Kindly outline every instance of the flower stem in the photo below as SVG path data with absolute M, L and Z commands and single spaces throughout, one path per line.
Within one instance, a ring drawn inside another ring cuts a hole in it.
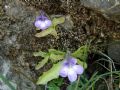
M 76 86 L 74 90 L 77 90 L 80 78 L 80 76 L 79 74 Z

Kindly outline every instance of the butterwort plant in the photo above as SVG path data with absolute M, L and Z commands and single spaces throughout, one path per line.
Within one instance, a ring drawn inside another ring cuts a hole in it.
M 41 11 L 40 16 L 38 16 L 35 20 L 34 25 L 37 29 L 38 31 L 38 29 L 41 30 L 39 29 L 43 30 L 35 35 L 37 37 L 42 37 L 46 36 L 50 34 L 57 38 L 56 26 L 59 24 L 60 24 L 64 23 L 65 19 L 63 16 L 55 18 L 52 19 L 52 20 L 49 18 L 47 16 L 44 11 Z
M 35 68 L 37 70 L 38 70 L 43 67 L 44 67 L 44 65 L 50 61 L 53 65 L 48 71 L 44 72 L 43 73 L 38 79 L 37 82 L 38 85 L 45 85 L 50 81 L 54 79 L 59 78 L 60 76 L 64 78 L 67 77 L 68 77 L 69 81 L 72 82 L 76 81 L 77 80 L 77 76 L 82 74 L 87 67 L 86 61 L 87 57 L 88 50 L 89 46 L 87 45 L 83 45 L 85 46 L 82 46 L 76 50 L 76 51 L 72 53 L 68 53 L 67 51 L 67 53 L 59 50 L 52 49 L 48 49 L 48 52 L 38 51 L 39 52 L 34 52 L 34 54 L 32 54 L 36 57 L 39 56 L 43 58 L 43 59 L 39 61 L 41 62 L 38 62 Z

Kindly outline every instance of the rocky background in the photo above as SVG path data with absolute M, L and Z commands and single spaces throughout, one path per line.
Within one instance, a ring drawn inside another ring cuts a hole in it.
M 35 85 L 36 80 L 41 73 L 46 70 L 52 65 L 47 63 L 47 67 L 43 67 L 43 68 L 37 71 L 34 69 L 35 65 L 40 59 L 33 56 L 33 52 L 40 50 L 46 51 L 50 48 L 53 48 L 64 51 L 68 49 L 72 51 L 76 50 L 79 47 L 87 42 L 91 42 L 92 47 L 90 48 L 93 49 L 97 49 L 103 51 L 108 51 L 108 55 L 117 63 L 120 64 L 120 41 L 119 43 L 120 37 L 120 8 L 119 6 L 120 0 L 81 0 L 81 2 L 78 0 L 23 0 L 0 0 L 0 73 L 1 73 L 9 79 L 13 85 L 18 89 L 16 90 L 36 90 L 42 88 Z M 33 35 L 35 35 L 37 31 L 36 32 L 33 22 L 34 24 L 35 17 L 39 15 L 40 11 L 40 10 L 44 10 L 50 17 L 65 16 L 66 20 L 64 24 L 58 26 L 58 30 L 57 31 L 60 39 L 56 39 L 52 36 L 47 36 L 43 38 L 37 38 Z M 9 90 L 9 86 L 8 88 L 3 82 L 0 82 L 0 90 Z M 107 6 L 105 7 L 102 6 Z

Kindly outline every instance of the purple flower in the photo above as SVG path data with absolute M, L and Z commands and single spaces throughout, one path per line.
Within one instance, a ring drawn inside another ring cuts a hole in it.
M 76 65 L 77 61 L 76 59 L 70 56 L 63 62 L 63 65 L 60 71 L 59 75 L 62 77 L 68 77 L 69 81 L 72 82 L 77 80 L 77 74 L 82 74 L 84 70 L 84 68 L 80 65 Z
M 51 20 L 49 19 L 47 19 L 49 18 L 45 16 L 44 12 L 41 12 L 41 15 L 37 17 L 34 24 L 36 28 L 37 27 L 39 29 L 44 30 L 51 26 L 52 24 Z

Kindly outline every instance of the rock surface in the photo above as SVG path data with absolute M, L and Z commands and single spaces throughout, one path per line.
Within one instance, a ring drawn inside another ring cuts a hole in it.
M 81 0 L 81 2 L 84 6 L 95 9 L 102 12 L 104 16 L 105 16 L 110 19 L 111 17 L 111 19 L 116 21 L 120 23 L 120 0 Z
M 59 0 L 54 1 L 50 0 L 52 2 L 41 0 L 42 1 L 36 0 L 0 0 L 0 67 L 2 67 L 0 71 L 3 75 L 5 70 L 3 68 L 3 63 L 9 64 L 10 68 L 4 68 L 7 69 L 7 74 L 6 78 L 12 82 L 13 82 L 14 86 L 16 86 L 17 90 L 36 90 L 36 87 L 35 82 L 38 77 L 42 72 L 47 70 L 51 65 L 47 65 L 41 69 L 37 71 L 35 69 L 35 65 L 40 59 L 41 58 L 33 57 L 33 52 L 40 50 L 46 51 L 50 48 L 54 48 L 60 50 L 65 51 L 68 49 L 72 51 L 76 50 L 79 47 L 87 42 L 93 41 L 92 42 L 93 48 L 97 48 L 102 46 L 100 45 L 108 44 L 106 43 L 110 40 L 116 40 L 120 39 L 120 24 L 110 20 L 108 20 L 98 13 L 81 5 L 81 4 L 76 1 L 77 2 L 67 2 Z M 63 24 L 58 26 L 58 30 L 57 30 L 59 37 L 59 39 L 55 39 L 55 38 L 49 35 L 43 38 L 37 38 L 34 36 L 37 32 L 33 24 L 36 16 L 38 16 L 40 10 L 44 10 L 50 17 L 55 17 L 58 15 L 65 16 L 67 21 Z
M 109 57 L 110 57 L 115 61 L 120 64 L 120 42 L 113 42 L 112 44 L 108 45 L 108 53 Z

